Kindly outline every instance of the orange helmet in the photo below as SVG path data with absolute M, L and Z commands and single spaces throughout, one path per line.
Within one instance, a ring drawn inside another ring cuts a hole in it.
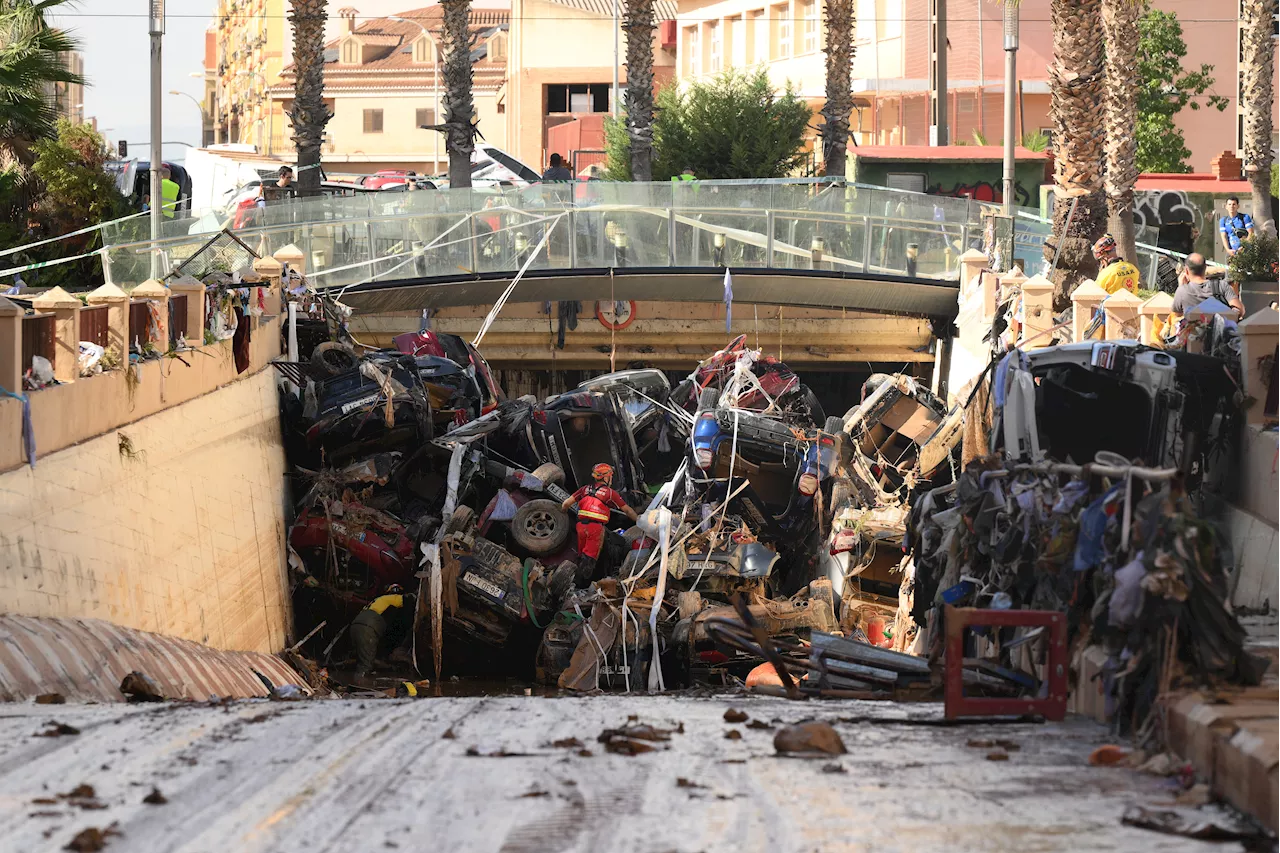
M 1106 234 L 1093 244 L 1093 252 L 1095 259 L 1100 261 L 1106 258 L 1113 256 L 1116 252 L 1117 244 L 1113 236 L 1109 234 Z
M 601 463 L 594 466 L 592 470 L 592 478 L 597 481 L 608 482 L 612 481 L 614 474 L 614 469 L 609 465 L 605 463 Z

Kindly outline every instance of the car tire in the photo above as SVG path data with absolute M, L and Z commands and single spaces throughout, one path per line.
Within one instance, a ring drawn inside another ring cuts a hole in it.
M 521 548 L 533 556 L 543 556 L 556 552 L 565 545 L 570 533 L 570 519 L 568 513 L 555 501 L 543 499 L 529 501 L 518 508 L 510 523 L 511 538 Z
M 559 485 L 564 483 L 565 479 L 565 473 L 561 467 L 553 463 L 544 463 L 532 471 L 532 476 L 536 478 L 544 485 Z
M 824 432 L 835 435 L 843 434 L 844 430 L 844 423 L 843 419 L 836 416 L 830 416 L 825 419 Z
M 463 505 L 456 508 L 449 519 L 446 528 L 446 534 L 460 531 L 465 532 L 470 530 L 474 523 L 476 515 L 472 507 Z
M 322 379 L 333 377 L 355 368 L 358 363 L 358 358 L 351 347 L 343 343 L 327 341 L 318 345 L 313 351 L 310 357 L 309 364 L 313 376 Z
M 720 395 L 720 390 L 712 387 L 702 389 L 699 396 L 699 403 L 698 407 L 699 411 L 706 410 L 710 410 L 716 408 Z

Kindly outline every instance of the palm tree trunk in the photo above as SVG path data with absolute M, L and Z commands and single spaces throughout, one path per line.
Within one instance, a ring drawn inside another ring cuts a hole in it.
M 1242 5 L 1241 61 L 1242 77 L 1241 94 L 1244 110 L 1243 149 L 1246 173 L 1252 189 L 1253 216 L 1258 226 L 1272 218 L 1270 187 L 1270 169 L 1273 159 L 1271 145 L 1273 129 L 1274 86 L 1273 81 L 1275 54 L 1272 18 L 1277 8 L 1276 0 L 1246 0 Z
M 654 102 L 653 87 L 653 39 L 654 23 L 653 0 L 626 0 L 624 23 L 626 31 L 626 63 L 627 75 L 626 98 L 626 119 L 630 142 L 631 169 L 633 180 L 647 182 L 652 180 Z
M 1091 250 L 1093 242 L 1104 233 L 1107 209 L 1102 177 L 1104 129 L 1102 115 L 1102 90 L 1104 75 L 1103 43 L 1100 16 L 1101 0 L 1051 0 L 1050 9 L 1053 38 L 1053 59 L 1049 67 L 1051 102 L 1050 112 L 1054 127 L 1055 193 L 1052 240 L 1045 242 L 1045 260 L 1051 262 L 1057 252 L 1057 266 L 1050 276 L 1055 284 L 1055 309 L 1062 310 L 1070 304 L 1069 295 L 1083 280 L 1097 275 L 1097 265 Z M 1075 215 L 1069 215 L 1074 201 Z
M 1104 117 L 1106 133 L 1106 166 L 1104 179 L 1108 213 L 1108 230 L 1117 240 L 1120 256 L 1131 262 L 1136 262 L 1134 206 L 1134 187 L 1139 174 L 1136 162 L 1137 95 L 1140 84 L 1137 68 L 1139 42 L 1138 19 L 1142 5 L 1141 0 L 1102 0 L 1102 17 L 1106 47 Z
M 324 104 L 324 34 L 327 0 L 291 0 L 289 16 L 294 32 L 295 95 L 292 109 L 288 114 L 294 128 L 294 141 L 297 152 L 297 182 L 299 193 L 304 196 L 318 193 L 321 181 L 321 148 L 325 127 L 332 116 Z
M 826 0 L 826 30 L 824 48 L 826 59 L 826 101 L 821 111 L 824 117 L 821 133 L 823 140 L 823 162 L 827 176 L 844 177 L 846 172 L 847 146 L 850 133 L 850 118 L 853 107 L 851 83 L 856 17 L 853 0 Z
M 476 131 L 473 121 L 475 112 L 472 89 L 471 35 L 469 26 L 470 12 L 470 0 L 442 0 L 443 19 L 442 49 L 444 57 L 445 94 L 444 99 L 446 146 L 449 158 L 449 188 L 465 188 L 471 186 L 471 161 Z

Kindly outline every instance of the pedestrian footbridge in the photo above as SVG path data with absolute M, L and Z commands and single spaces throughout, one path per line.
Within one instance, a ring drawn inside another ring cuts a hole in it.
M 813 308 L 841 308 L 918 317 L 951 318 L 956 312 L 960 254 L 982 246 L 996 209 L 972 201 L 824 181 L 621 183 L 595 181 L 522 187 L 367 194 L 353 197 L 309 199 L 260 208 L 250 222 L 231 223 L 216 215 L 168 223 L 158 244 L 121 231 L 105 235 L 107 268 L 115 282 L 145 279 L 149 250 L 157 247 L 167 271 L 204 273 L 213 268 L 238 269 L 251 259 L 246 249 L 261 255 L 296 245 L 310 285 L 335 292 L 358 313 L 381 313 L 496 303 L 510 288 L 509 303 L 578 299 L 719 302 L 726 298 L 726 269 L 733 301 Z M 239 244 L 219 232 L 228 227 Z

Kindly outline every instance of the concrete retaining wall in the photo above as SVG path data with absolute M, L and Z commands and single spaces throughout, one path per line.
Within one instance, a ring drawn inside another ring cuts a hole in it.
M 192 399 L 187 378 L 217 381 L 198 366 L 212 360 L 194 353 L 192 375 L 180 363 L 151 363 L 137 394 L 163 396 L 155 371 L 165 369 L 168 400 L 187 400 L 136 420 L 126 416 L 127 406 L 111 397 L 95 410 L 92 398 L 60 412 L 66 422 L 45 421 L 45 429 L 64 430 L 105 417 L 128 422 L 55 453 L 38 452 L 36 467 L 20 466 L 0 475 L 0 611 L 19 615 L 103 619 L 118 625 L 201 642 L 220 649 L 274 652 L 285 646 L 289 619 L 284 547 L 284 465 L 274 373 L 257 351 L 250 374 Z M 57 402 L 51 397 L 38 409 L 41 395 L 59 392 L 70 402 L 94 383 L 123 383 L 120 372 L 33 394 L 33 416 Z M 255 350 L 273 348 L 278 326 L 274 321 L 255 331 Z M 220 363 L 207 367 L 221 373 Z

